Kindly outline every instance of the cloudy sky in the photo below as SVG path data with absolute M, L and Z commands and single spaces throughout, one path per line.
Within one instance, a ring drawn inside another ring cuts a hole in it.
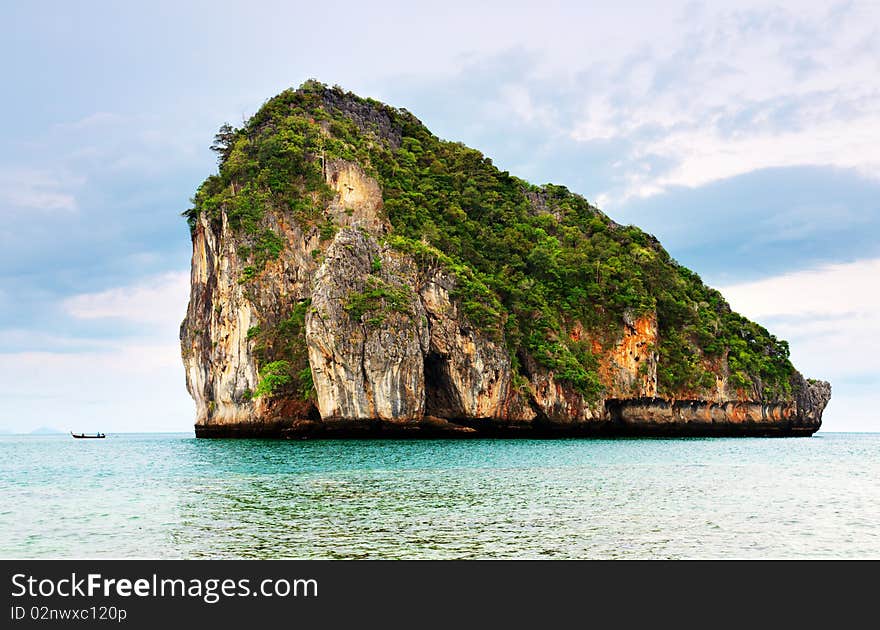
M 34 2 L 0 5 L 0 56 L 5 86 L 0 113 L 0 430 L 27 431 L 44 424 L 66 430 L 190 430 L 195 409 L 186 392 L 176 337 L 187 299 L 190 241 L 181 213 L 199 182 L 216 167 L 208 144 L 223 121 L 239 124 L 269 97 L 312 76 L 411 110 L 438 135 L 479 148 L 502 168 L 536 183 L 559 182 L 597 203 L 616 220 L 638 225 L 658 236 L 674 256 L 724 292 L 734 307 L 790 341 L 793 360 L 805 375 L 832 380 L 835 395 L 826 413 L 824 430 L 880 430 L 880 106 L 880 6 L 876 3 L 669 3 L 659 12 L 656 3 L 514 2 L 440 2 L 424 7 L 408 2 Z

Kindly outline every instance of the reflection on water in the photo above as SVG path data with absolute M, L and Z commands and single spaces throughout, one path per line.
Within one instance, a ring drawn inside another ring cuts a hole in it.
M 0 557 L 495 558 L 880 557 L 879 434 L 821 434 L 809 439 L 325 441 L 197 440 L 185 435 L 112 435 L 103 441 L 82 441 L 61 437 L 0 437 Z

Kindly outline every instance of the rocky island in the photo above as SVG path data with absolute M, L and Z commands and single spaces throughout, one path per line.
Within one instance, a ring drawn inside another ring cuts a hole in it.
M 242 437 L 683 435 L 688 436 L 807 436 L 817 431 L 831 391 L 828 382 L 806 379 L 790 364 L 788 344 L 730 309 L 723 297 L 670 257 L 655 238 L 635 227 L 619 225 L 583 198 L 558 185 L 534 186 L 495 167 L 490 159 L 462 144 L 440 140 L 409 112 L 312 81 L 271 98 L 241 129 L 222 127 L 212 148 L 219 154 L 219 172 L 204 180 L 186 213 L 193 245 L 190 300 L 180 336 L 188 390 L 197 404 L 197 437 Z

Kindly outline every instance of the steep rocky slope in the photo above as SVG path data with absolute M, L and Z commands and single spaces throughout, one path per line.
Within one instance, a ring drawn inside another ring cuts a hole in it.
M 221 159 L 220 171 L 202 184 L 187 215 L 193 240 L 191 300 L 180 334 L 188 388 L 197 406 L 196 431 L 198 436 L 503 435 L 810 435 L 818 429 L 831 392 L 828 383 L 804 379 L 788 362 L 788 345 L 732 311 L 721 296 L 671 259 L 655 239 L 634 227 L 618 225 L 582 198 L 556 186 L 536 187 L 500 171 L 475 150 L 437 139 L 410 113 L 312 82 L 271 99 L 241 130 L 221 129 L 214 147 Z

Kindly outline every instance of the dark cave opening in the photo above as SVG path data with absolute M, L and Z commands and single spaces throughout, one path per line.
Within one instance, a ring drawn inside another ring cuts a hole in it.
M 435 352 L 431 352 L 425 357 L 424 364 L 425 392 L 425 414 L 442 418 L 455 418 L 461 415 L 460 405 L 453 395 L 454 389 L 451 382 L 448 357 Z

